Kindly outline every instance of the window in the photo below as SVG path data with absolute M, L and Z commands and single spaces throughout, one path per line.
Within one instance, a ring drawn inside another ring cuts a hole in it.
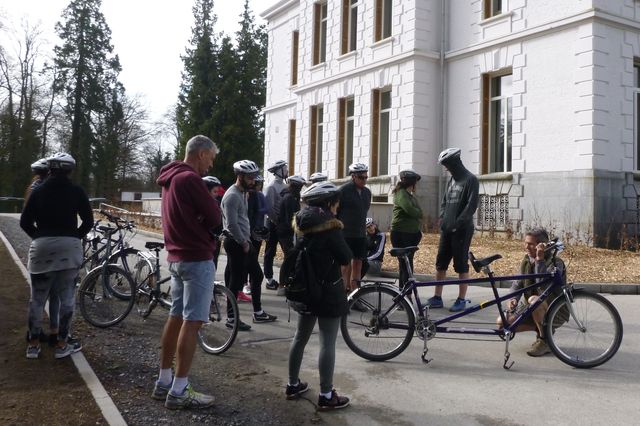
M 506 194 L 501 194 L 493 195 L 481 194 L 479 197 L 479 201 L 477 211 L 477 226 L 482 229 L 488 230 L 495 229 L 506 229 L 509 225 L 509 196 Z
M 483 18 L 486 19 L 491 17 L 496 16 L 502 13 L 502 0 L 484 0 L 484 5 Z
M 353 97 L 339 99 L 338 107 L 339 107 L 338 115 L 339 119 L 338 128 L 338 152 L 337 177 L 345 177 L 348 166 L 353 163 L 354 126 L 354 101 Z
M 391 28 L 392 6 L 392 0 L 375 0 L 375 41 L 379 41 L 383 39 L 387 38 L 391 36 Z
M 390 89 L 383 90 L 377 89 L 373 91 L 372 141 L 371 148 L 371 176 L 378 176 L 388 174 L 389 153 L 390 125 L 391 99 L 391 93 Z
M 341 55 L 356 50 L 357 36 L 357 6 L 358 0 L 342 0 L 342 28 L 341 51 Z
M 512 163 L 512 74 L 493 76 L 486 74 L 483 77 L 483 112 L 482 135 L 482 173 L 510 172 Z
M 309 168 L 309 174 L 311 174 L 322 170 L 323 131 L 323 106 L 321 105 L 311 106 L 311 124 L 310 145 Z
M 298 62 L 299 40 L 299 31 L 293 31 L 292 36 L 292 46 L 291 69 L 291 85 L 293 86 L 297 85 L 298 79 Z
M 634 58 L 634 107 L 634 166 L 635 170 L 640 170 L 640 58 Z
M 326 58 L 327 20 L 327 3 L 314 3 L 314 36 L 313 65 L 325 62 Z
M 134 201 L 141 201 L 142 199 L 142 193 L 140 192 L 134 192 Z
M 289 145 L 288 166 L 289 174 L 291 175 L 295 174 L 294 168 L 295 160 L 296 131 L 296 120 L 292 119 L 293 120 L 289 120 Z

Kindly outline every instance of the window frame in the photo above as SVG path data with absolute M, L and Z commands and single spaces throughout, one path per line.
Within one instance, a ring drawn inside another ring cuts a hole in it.
M 323 104 L 312 105 L 310 109 L 311 119 L 310 135 L 309 154 L 309 174 L 312 174 L 316 172 L 322 171 L 322 157 L 323 141 L 324 119 L 324 108 Z
M 357 17 L 358 7 L 360 3 L 360 0 L 342 0 L 342 16 L 341 39 L 341 54 L 343 55 L 356 50 L 357 46 Z
M 392 25 L 393 0 L 375 0 L 374 33 L 374 43 L 391 37 L 392 33 L 391 29 Z
M 389 174 L 390 134 L 391 136 L 391 112 L 393 108 L 392 95 L 391 87 L 386 87 L 372 90 L 372 117 L 371 140 L 371 176 L 377 176 Z M 384 148 L 382 145 L 382 137 L 385 129 L 381 129 L 384 124 L 383 115 L 388 115 L 386 122 L 386 155 L 382 156 L 381 153 Z M 389 96 L 389 106 L 385 108 L 382 107 L 383 98 L 387 93 Z M 386 158 L 386 164 L 382 167 L 381 157 Z
M 312 64 L 317 65 L 326 62 L 327 40 L 328 11 L 327 2 L 327 1 L 314 3 L 314 20 L 313 49 L 313 57 Z
M 292 33 L 291 71 L 291 86 L 296 86 L 298 82 L 298 72 L 299 50 L 299 31 L 295 29 Z
M 338 99 L 338 147 L 337 158 L 336 177 L 341 178 L 346 177 L 347 173 L 348 165 L 353 162 L 354 135 L 355 127 L 355 100 L 354 95 Z
M 295 166 L 296 136 L 296 119 L 290 119 L 288 125 L 289 147 L 288 160 L 289 158 L 288 165 L 288 170 L 291 175 L 295 174 Z
M 482 74 L 482 121 L 481 142 L 482 146 L 481 161 L 481 168 L 482 174 L 497 173 L 511 173 L 513 164 L 512 151 L 512 105 L 513 93 L 500 93 L 500 95 L 492 96 L 492 91 L 496 84 L 501 84 L 504 77 L 508 77 L 512 78 L 512 69 L 507 69 L 496 73 Z M 494 125 L 496 114 L 500 114 L 494 106 L 496 102 L 500 102 L 500 107 L 505 109 L 504 114 L 504 128 L 502 144 L 504 151 L 502 154 L 502 164 L 498 166 L 495 159 L 497 149 L 495 148 L 501 144 L 498 141 L 499 131 L 497 133 Z
M 504 0 L 483 0 L 483 19 L 488 19 L 492 17 L 497 16 L 504 13 Z
M 633 62 L 634 82 L 633 91 L 633 141 L 634 147 L 633 151 L 634 153 L 633 164 L 634 170 L 640 170 L 640 57 L 634 57 Z

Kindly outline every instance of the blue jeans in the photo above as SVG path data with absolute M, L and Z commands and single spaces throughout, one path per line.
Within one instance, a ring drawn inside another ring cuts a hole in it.
M 65 269 L 67 270 L 56 271 L 38 274 L 31 274 L 31 297 L 29 303 L 28 323 L 30 338 L 35 338 L 40 335 L 42 328 L 42 322 L 44 307 L 48 297 L 59 300 L 59 321 L 58 340 L 66 340 L 69 333 L 75 305 L 75 280 L 78 273 L 78 269 Z
M 169 262 L 169 270 L 171 274 L 171 290 L 172 304 L 170 312 L 171 316 L 181 317 L 184 321 L 196 321 L 209 322 L 210 305 L 212 300 L 215 274 L 215 267 L 212 260 L 205 261 L 185 262 Z

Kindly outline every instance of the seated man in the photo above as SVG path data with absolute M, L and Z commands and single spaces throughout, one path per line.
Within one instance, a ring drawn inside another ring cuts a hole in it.
M 372 218 L 367 217 L 365 222 L 367 234 L 367 257 L 363 264 L 361 275 L 361 279 L 368 273 L 372 275 L 380 275 L 384 256 L 384 250 L 386 241 L 386 237 L 385 233 L 379 230 L 378 226 Z
M 550 270 L 554 262 L 554 258 L 551 252 L 545 252 L 546 243 L 550 242 L 547 232 L 540 227 L 527 232 L 524 241 L 526 254 L 520 266 L 520 274 L 544 273 Z M 527 354 L 534 357 L 542 356 L 550 352 L 544 336 L 543 323 L 544 317 L 550 303 L 557 296 L 552 294 L 518 327 L 516 331 L 536 331 L 538 337 Z M 518 298 L 513 298 L 508 301 L 508 309 L 506 313 L 506 318 L 509 323 L 515 319 L 529 305 L 536 301 L 543 288 L 535 288 L 524 293 L 524 301 L 518 306 Z M 511 292 L 533 284 L 533 280 L 520 280 L 512 282 Z M 555 257 L 555 267 L 559 268 L 564 282 L 566 278 L 565 265 L 561 259 Z M 502 328 L 502 319 L 498 316 L 497 325 Z

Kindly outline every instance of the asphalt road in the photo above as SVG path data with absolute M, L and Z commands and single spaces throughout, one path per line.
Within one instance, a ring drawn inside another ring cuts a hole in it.
M 496 338 L 491 341 L 471 341 L 436 338 L 429 342 L 429 356 L 434 359 L 429 365 L 421 362 L 422 341 L 415 338 L 407 349 L 395 359 L 380 363 L 367 361 L 352 353 L 339 336 L 337 344 L 335 382 L 336 388 L 353 399 L 353 406 L 336 415 L 351 425 L 422 424 L 446 425 L 577 424 L 637 424 L 640 416 L 640 330 L 639 295 L 605 295 L 619 309 L 624 325 L 624 335 L 621 348 L 613 359 L 599 367 L 587 370 L 574 369 L 550 355 L 540 358 L 531 358 L 525 353 L 536 337 L 533 333 L 519 333 L 511 343 L 510 349 L 514 366 L 508 371 L 502 368 L 504 343 Z M 261 361 L 275 374 L 286 378 L 286 365 L 281 360 L 294 334 L 296 313 L 291 310 L 291 322 L 286 322 L 289 314 L 284 298 L 276 296 L 274 291 L 263 290 L 264 309 L 280 318 L 276 323 L 254 325 L 252 331 L 239 334 L 235 344 L 247 347 L 262 347 L 264 356 Z M 312 336 L 305 355 L 301 377 L 317 387 L 316 365 L 318 353 L 318 340 Z M 489 288 L 470 288 L 468 296 L 474 304 L 492 297 Z M 477 313 L 472 317 L 474 321 L 492 323 L 497 314 L 494 308 Z M 451 304 L 458 291 L 445 288 L 445 304 Z M 150 236 L 138 235 L 132 243 L 141 249 Z M 250 313 L 250 304 L 243 303 L 240 308 L 248 321 Z M 222 276 L 226 258 L 221 255 L 218 278 Z

